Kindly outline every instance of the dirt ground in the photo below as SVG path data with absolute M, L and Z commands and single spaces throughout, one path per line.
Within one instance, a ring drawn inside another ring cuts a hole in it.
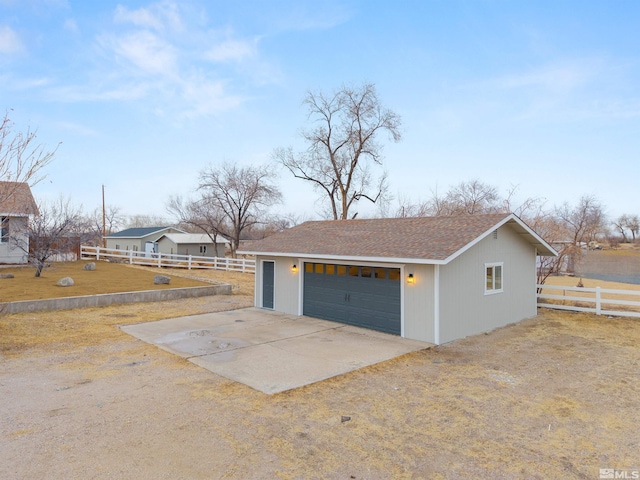
M 600 317 L 541 309 L 539 316 L 498 330 L 418 352 L 299 389 L 269 396 L 224 378 L 122 333 L 116 325 L 252 305 L 252 292 L 238 281 L 234 295 L 78 310 L 0 316 L 0 478 L 5 479 L 237 479 L 386 479 L 391 478 L 598 479 L 600 468 L 632 469 L 640 467 L 640 323 L 637 319 Z

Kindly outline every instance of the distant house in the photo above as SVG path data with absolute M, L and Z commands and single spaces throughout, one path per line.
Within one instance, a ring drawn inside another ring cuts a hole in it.
M 165 233 L 157 240 L 159 252 L 167 254 L 173 254 L 199 256 L 206 257 L 224 257 L 230 244 L 229 240 L 219 235 L 215 244 L 208 235 L 204 234 L 184 233 Z
M 155 227 L 131 228 L 106 236 L 105 237 L 107 248 L 114 249 L 138 251 L 150 253 L 159 253 L 159 248 L 158 241 L 164 234 L 177 233 L 184 234 L 185 232 L 174 227 L 159 226 Z
M 255 242 L 247 242 L 239 253 L 256 255 L 255 306 L 290 314 L 310 316 L 377 330 L 435 344 L 439 344 L 487 331 L 536 315 L 536 257 L 541 256 L 556 256 L 555 250 L 514 214 L 473 215 L 475 216 L 315 221 L 307 222 Z
M 29 246 L 29 239 L 27 231 L 30 216 L 38 214 L 38 208 L 28 184 L 23 182 L 0 182 L 0 263 L 11 264 L 23 264 L 28 262 L 28 254 L 22 249 L 17 247 L 18 244 Z

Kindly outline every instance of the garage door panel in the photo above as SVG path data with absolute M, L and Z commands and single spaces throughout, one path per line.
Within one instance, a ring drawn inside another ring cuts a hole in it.
M 396 334 L 401 334 L 400 309 L 400 292 L 399 269 L 374 267 L 305 263 L 303 314 Z

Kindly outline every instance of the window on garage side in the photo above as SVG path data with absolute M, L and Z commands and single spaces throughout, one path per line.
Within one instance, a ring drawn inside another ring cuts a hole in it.
M 485 266 L 485 294 L 490 294 L 499 293 L 503 292 L 503 263 L 486 263 Z

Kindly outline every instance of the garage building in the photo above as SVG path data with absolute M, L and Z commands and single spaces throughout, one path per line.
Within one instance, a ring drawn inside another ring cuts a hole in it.
M 310 316 L 377 330 L 417 340 L 438 344 L 486 331 L 536 315 L 536 256 L 557 255 L 553 248 L 514 214 L 499 214 L 440 217 L 315 221 L 307 222 L 258 241 L 248 243 L 240 253 L 256 255 L 255 306 L 290 314 Z

